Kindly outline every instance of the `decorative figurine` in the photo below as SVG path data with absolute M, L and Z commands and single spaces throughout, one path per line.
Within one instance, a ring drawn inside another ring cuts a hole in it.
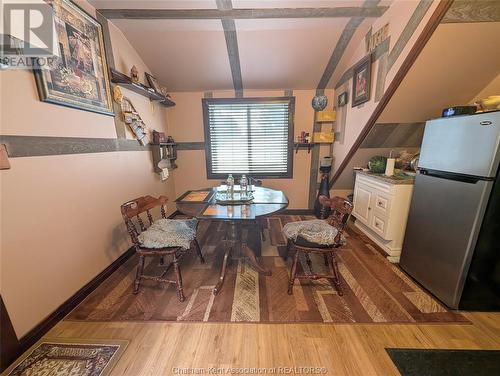
M 132 82 L 137 83 L 139 83 L 139 73 L 137 68 L 135 65 L 131 68 L 130 73 L 130 74 Z

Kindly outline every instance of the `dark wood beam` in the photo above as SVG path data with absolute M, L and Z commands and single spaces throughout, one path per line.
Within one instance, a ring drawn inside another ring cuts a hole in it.
M 370 117 L 338 168 L 332 178 L 330 184 L 331 189 L 349 163 L 360 146 L 373 127 L 401 83 L 417 58 L 423 49 L 448 10 L 454 0 L 441 0 L 431 17 L 401 66 Z
M 231 71 L 235 96 L 239 98 L 243 97 L 243 83 L 240 62 L 236 28 L 234 19 L 228 18 L 222 18 L 221 20 L 223 28 Z M 233 9 L 231 0 L 216 0 L 218 10 L 223 11 L 229 11 Z
M 360 17 L 364 18 L 373 17 L 379 17 L 389 8 L 386 6 L 379 6 L 375 7 L 346 7 L 324 8 L 274 8 L 252 9 L 100 9 L 97 11 L 109 19 L 234 19 L 255 19 L 290 18 L 343 18 Z

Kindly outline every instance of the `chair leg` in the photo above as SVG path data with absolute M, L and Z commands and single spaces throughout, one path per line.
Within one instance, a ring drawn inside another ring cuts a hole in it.
M 336 289 L 339 295 L 339 296 L 343 296 L 343 292 L 341 286 L 340 278 L 340 274 L 338 269 L 338 265 L 334 254 L 332 252 L 330 255 L 330 261 L 332 269 L 334 276 L 333 281 Z
M 145 256 L 141 255 L 139 257 L 139 261 L 137 269 L 136 276 L 134 283 L 134 288 L 133 293 L 136 294 L 137 294 L 139 290 L 140 280 L 143 274 L 145 260 Z
M 291 273 L 288 285 L 288 294 L 291 295 L 292 295 L 293 291 L 293 287 L 297 272 L 297 267 L 299 259 L 299 252 L 297 249 L 296 251 L 291 271 Z
M 309 270 L 311 274 L 315 274 L 314 273 L 312 266 L 312 261 L 311 261 L 309 253 L 305 253 L 306 262 L 308 266 Z
M 291 246 L 291 240 L 289 239 L 287 239 L 287 243 L 285 252 L 284 257 L 284 261 L 287 261 L 288 256 Z
M 198 239 L 194 239 L 193 243 L 199 258 L 201 263 L 205 263 L 205 260 L 202 254 L 201 249 L 197 240 Z
M 329 265 L 329 261 L 328 256 L 326 253 L 323 254 L 324 258 L 324 262 L 325 266 L 328 266 Z
M 184 302 L 185 298 L 183 291 L 182 278 L 177 256 L 178 255 L 174 254 L 173 259 L 173 264 L 176 277 L 176 284 L 178 297 L 180 302 Z
M 261 235 L 262 241 L 266 241 L 266 238 L 264 230 L 264 225 L 263 220 L 259 220 L 259 224 Z

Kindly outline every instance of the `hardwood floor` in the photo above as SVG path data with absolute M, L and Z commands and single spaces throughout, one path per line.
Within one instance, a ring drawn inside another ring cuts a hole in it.
M 270 370 L 276 368 L 276 374 L 310 374 L 290 367 L 320 367 L 319 374 L 336 375 L 400 375 L 386 352 L 385 348 L 500 349 L 500 313 L 463 313 L 472 324 L 454 323 L 365 323 L 297 323 L 248 323 L 137 321 L 70 321 L 79 308 L 52 329 L 45 338 L 88 339 L 128 340 L 130 343 L 114 369 L 112 375 L 146 376 L 185 374 L 229 374 L 227 368 L 256 368 L 267 369 L 267 374 L 271 374 Z M 357 235 L 350 233 L 349 242 L 355 245 Z M 152 295 L 153 299 L 164 299 L 164 295 Z M 272 231 L 267 234 L 272 238 L 278 233 Z M 257 374 L 249 370 L 238 374 Z M 278 367 L 288 367 L 279 371 Z
M 303 367 L 308 366 L 325 367 L 328 375 L 395 375 L 399 374 L 383 348 L 396 347 L 466 349 L 500 349 L 500 313 L 466 313 L 467 317 L 474 325 L 438 324 L 419 325 L 415 324 L 256 324 L 210 323 L 118 322 L 80 322 L 62 321 L 48 333 L 48 337 L 55 338 L 116 339 L 125 339 L 131 342 L 111 375 L 176 375 L 174 367 L 204 369 L 208 375 L 211 367 Z

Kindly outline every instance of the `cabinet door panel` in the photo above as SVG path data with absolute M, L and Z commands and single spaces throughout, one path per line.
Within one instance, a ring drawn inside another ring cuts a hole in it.
M 371 207 L 372 193 L 370 189 L 366 186 L 362 184 L 356 184 L 355 192 L 354 197 L 354 213 L 356 218 L 362 222 L 368 224 L 370 223 L 369 216 L 370 218 Z

